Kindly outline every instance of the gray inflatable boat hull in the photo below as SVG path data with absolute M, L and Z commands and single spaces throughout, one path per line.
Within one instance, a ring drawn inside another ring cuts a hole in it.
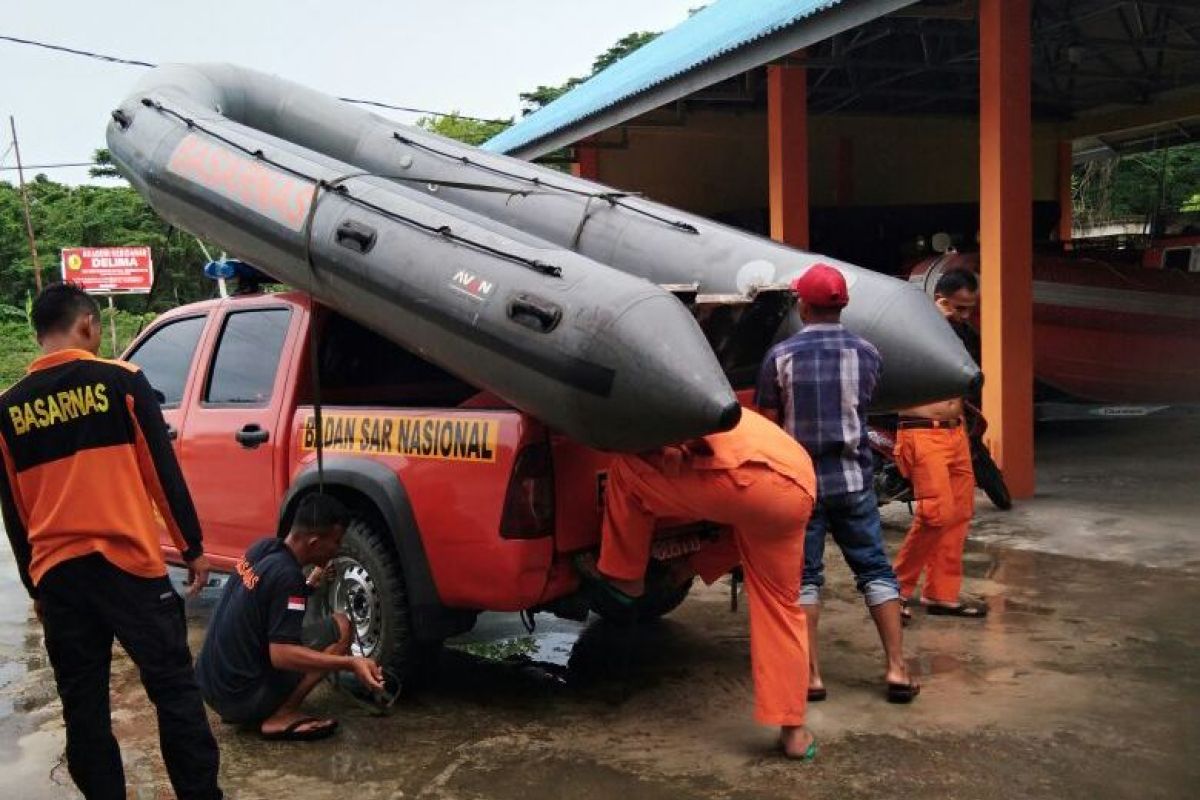
M 395 182 L 365 175 L 360 167 L 267 132 L 293 130 L 304 118 L 325 127 L 324 104 L 306 105 L 291 94 L 275 95 L 273 107 L 262 105 L 276 81 L 249 74 L 256 91 L 243 91 L 246 73 L 219 68 L 215 80 L 205 68 L 171 67 L 156 69 L 115 113 L 107 135 L 114 162 L 165 219 L 216 244 L 279 280 L 308 291 L 322 302 L 586 444 L 603 449 L 638 451 L 733 427 L 741 413 L 734 393 L 695 319 L 673 295 L 656 285 Z

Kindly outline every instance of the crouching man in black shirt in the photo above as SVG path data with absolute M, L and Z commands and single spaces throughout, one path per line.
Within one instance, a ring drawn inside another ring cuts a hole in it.
M 368 689 L 382 690 L 382 673 L 378 664 L 367 658 L 350 656 L 351 621 L 342 613 L 321 617 L 306 612 L 315 579 L 306 580 L 301 568 L 312 565 L 322 570 L 337 552 L 349 517 L 339 500 L 316 493 L 301 499 L 288 537 L 262 539 L 251 546 L 228 582 L 213 614 L 202 649 L 196 663 L 196 676 L 205 700 L 227 723 L 256 724 L 265 739 L 311 740 L 327 737 L 336 730 L 337 720 L 309 717 L 299 710 L 302 702 L 326 673 L 341 670 L 352 671 Z

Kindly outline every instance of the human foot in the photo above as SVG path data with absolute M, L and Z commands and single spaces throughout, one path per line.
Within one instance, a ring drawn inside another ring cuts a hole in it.
M 332 734 L 338 726 L 337 719 L 322 719 L 306 715 L 299 711 L 290 711 L 283 713 L 279 713 L 263 721 L 260 727 L 260 733 L 264 738 L 273 739 L 309 740 L 323 738 Z
M 803 726 L 782 726 L 778 743 L 786 758 L 809 762 L 814 760 L 818 750 L 815 736 Z

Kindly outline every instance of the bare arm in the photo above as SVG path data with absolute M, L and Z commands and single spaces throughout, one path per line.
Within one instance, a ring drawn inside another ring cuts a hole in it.
M 314 650 L 301 645 L 271 642 L 268 647 L 271 664 L 275 669 L 297 672 L 320 672 L 351 671 L 365 684 L 371 689 L 379 690 L 383 689 L 381 668 L 373 661 L 363 657 L 335 655 Z

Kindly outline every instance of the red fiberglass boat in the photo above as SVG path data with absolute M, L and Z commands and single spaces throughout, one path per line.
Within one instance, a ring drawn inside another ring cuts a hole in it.
M 1080 250 L 1055 254 L 1035 253 L 1033 266 L 1035 375 L 1039 383 L 1077 399 L 1105 403 L 1150 404 L 1200 404 L 1200 235 L 1159 241 L 1139 251 Z M 924 286 L 931 295 L 940 274 L 956 267 L 978 271 L 979 254 L 948 252 L 915 265 L 909 279 Z

